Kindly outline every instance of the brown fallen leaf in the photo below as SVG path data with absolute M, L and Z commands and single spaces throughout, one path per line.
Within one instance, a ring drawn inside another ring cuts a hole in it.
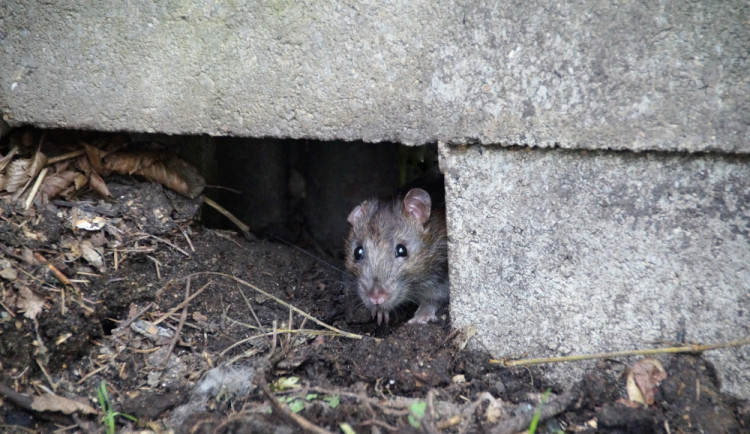
M 183 160 L 173 155 L 161 152 L 149 151 L 140 152 L 117 152 L 106 157 L 104 163 L 104 170 L 129 175 L 140 175 L 150 180 L 161 184 L 187 197 L 194 198 L 201 194 L 206 183 L 195 168 Z
M 102 180 L 101 176 L 94 171 L 90 172 L 89 183 L 91 189 L 106 197 L 111 197 L 112 195 L 103 179 Z
M 41 187 L 42 192 L 46 195 L 47 198 L 54 198 L 64 190 L 76 182 L 76 179 L 82 175 L 77 172 L 68 170 L 60 173 L 55 174 L 46 178 Z
M 105 154 L 105 152 L 87 143 L 83 142 L 82 143 L 84 146 L 86 158 L 93 171 L 103 176 L 107 176 L 103 173 L 103 162 L 102 160 Z
M 635 363 L 628 374 L 626 387 L 630 401 L 639 402 L 646 405 L 652 405 L 654 402 L 654 396 L 661 381 L 667 378 L 667 374 L 660 362 L 658 360 L 646 358 Z
M 29 168 L 33 161 L 29 159 L 15 159 L 7 167 L 4 179 L 4 190 L 10 193 L 16 193 L 21 187 L 25 185 L 30 177 L 28 176 Z
M 96 410 L 87 404 L 68 398 L 52 394 L 47 394 L 34 398 L 31 404 L 31 408 L 37 411 L 55 411 L 67 414 L 72 414 L 78 412 L 91 415 L 99 413 Z

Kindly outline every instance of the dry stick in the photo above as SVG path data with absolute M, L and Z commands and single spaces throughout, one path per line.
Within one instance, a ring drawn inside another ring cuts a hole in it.
M 37 364 L 43 373 L 52 388 L 52 392 L 56 393 L 57 392 L 57 388 L 60 382 L 56 383 L 55 383 L 43 364 L 42 364 L 38 358 L 35 360 Z
M 279 333 L 284 333 L 307 334 L 317 336 L 327 336 L 334 337 L 341 336 L 340 333 L 328 330 L 310 329 L 298 329 L 292 330 L 280 329 L 272 329 L 271 331 L 263 332 L 243 339 L 234 343 L 220 352 L 219 355 L 222 356 L 231 350 L 250 341 L 264 337 L 269 338 L 270 344 L 274 344 L 272 338 Z M 252 328 L 254 327 L 239 322 L 233 319 L 229 318 L 230 322 Z M 275 351 L 275 345 L 270 349 Z
M 157 277 L 158 280 L 161 280 L 160 268 L 160 264 L 162 264 L 155 258 L 154 258 L 150 255 L 146 255 L 147 258 L 151 260 L 154 264 Z
M 36 195 L 49 169 L 48 166 L 41 170 L 41 171 L 37 177 L 37 179 L 29 193 L 29 195 L 24 205 L 24 210 L 28 210 Z
M 130 326 L 131 323 L 133 322 L 147 311 L 153 306 L 153 302 L 150 302 L 142 309 L 133 316 L 127 319 L 118 326 L 117 329 L 119 329 L 123 330 Z
M 66 286 L 70 286 L 80 293 L 80 291 L 76 285 L 72 282 L 56 267 L 50 262 L 45 259 L 42 255 L 35 251 L 33 255 L 42 265 L 46 265 L 60 282 Z M 65 298 L 65 287 L 61 291 L 61 315 L 66 315 Z
M 279 411 L 284 416 L 300 426 L 303 430 L 318 434 L 333 434 L 332 432 L 313 424 L 303 417 L 293 412 L 285 406 L 280 403 L 272 394 L 264 382 L 260 385 L 264 394 L 270 401 L 275 410 Z
M 73 283 L 60 271 L 56 267 L 40 254 L 38 252 L 34 252 L 34 256 L 39 262 L 40 260 L 41 265 L 46 265 L 52 272 L 64 285 L 73 287 L 78 290 L 77 286 Z
M 12 310 L 10 310 L 1 300 L 0 302 L 0 306 L 4 308 L 6 312 L 10 315 L 10 317 L 14 318 L 16 317 L 16 313 L 15 315 Z
M 197 291 L 188 297 L 182 302 L 173 308 L 163 315 L 158 319 L 151 324 L 156 325 L 166 320 L 170 316 L 182 308 L 187 306 L 190 302 L 207 288 L 207 287 L 214 282 L 208 282 L 202 287 Z M 194 274 L 192 274 L 187 277 L 189 282 Z
M 249 300 L 242 289 L 240 287 L 240 293 L 242 297 L 246 303 L 254 319 L 255 320 L 259 330 L 264 330 L 264 329 L 256 314 L 256 313 Z M 270 343 L 270 337 L 269 339 L 269 345 Z
M 204 196 L 203 195 L 202 199 L 205 204 L 213 208 L 220 213 L 226 217 L 240 229 L 244 233 L 249 233 L 249 227 L 238 219 L 227 210 L 214 201 Z
M 593 359 L 604 359 L 628 356 L 666 354 L 671 353 L 698 353 L 711 350 L 735 347 L 739 346 L 750 345 L 750 336 L 746 338 L 712 345 L 691 345 L 679 347 L 674 347 L 613 352 L 584 355 L 563 356 L 559 357 L 516 360 L 504 360 L 491 359 L 490 364 L 501 364 L 504 366 L 525 366 L 539 364 L 565 362 Z
M 166 352 L 163 362 L 162 362 L 164 370 L 167 367 L 169 358 L 175 347 L 178 340 L 187 317 L 188 304 L 189 303 L 185 302 L 180 318 L 177 329 L 174 333 L 174 335 Z M 186 285 L 185 292 L 185 297 L 186 301 L 189 299 L 190 294 L 191 278 L 188 278 Z
M 108 368 L 108 366 L 107 365 L 103 365 L 86 374 L 75 384 L 80 385 L 82 384 L 92 376 Z
M 206 271 L 191 274 L 187 277 L 203 274 L 208 275 L 216 275 L 231 279 L 242 285 L 246 286 L 263 295 L 291 309 L 300 315 L 314 322 L 320 326 L 334 332 L 339 336 L 355 339 L 362 339 L 364 336 L 354 333 L 346 332 L 335 327 L 329 325 L 321 321 L 309 314 L 294 306 L 267 292 L 262 290 L 256 286 L 236 277 L 223 273 Z
M 166 244 L 171 247 L 188 257 L 190 257 L 190 255 L 188 252 L 172 243 L 164 239 L 150 234 L 143 233 L 139 235 L 144 235 Z
M 195 252 L 195 249 L 192 243 L 190 238 L 185 230 L 181 229 L 180 230 L 181 234 L 182 234 L 186 241 L 192 252 Z
M 31 396 L 16 392 L 16 391 L 2 383 L 0 383 L 0 396 L 4 396 L 11 402 L 20 408 L 27 410 L 55 423 L 66 425 L 70 424 L 71 419 L 69 416 L 54 412 L 46 411 L 40 411 L 33 408 L 32 407 L 34 400 Z
M 78 157 L 84 155 L 85 151 L 82 149 L 80 150 L 71 152 L 54 157 L 49 158 L 47 161 L 47 166 L 52 165 L 61 161 Z

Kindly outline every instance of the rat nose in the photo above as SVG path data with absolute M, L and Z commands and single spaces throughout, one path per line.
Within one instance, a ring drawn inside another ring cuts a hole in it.
M 389 295 L 387 291 L 380 285 L 376 284 L 367 291 L 367 296 L 369 301 L 375 305 L 382 305 L 388 301 Z

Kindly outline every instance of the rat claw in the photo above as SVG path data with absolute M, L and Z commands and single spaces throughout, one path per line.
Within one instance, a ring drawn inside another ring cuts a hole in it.
M 388 324 L 389 322 L 389 312 L 385 312 L 384 315 L 385 319 L 384 317 L 385 324 Z
M 378 311 L 377 314 L 377 325 L 380 326 L 383 318 L 383 313 L 380 311 Z
M 375 319 L 376 313 L 377 311 L 375 307 L 372 307 L 370 310 L 371 315 L 371 319 Z

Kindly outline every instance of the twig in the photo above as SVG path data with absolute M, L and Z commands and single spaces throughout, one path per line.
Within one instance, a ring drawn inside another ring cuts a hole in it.
M 206 275 L 218 275 L 233 280 L 242 285 L 248 287 L 261 294 L 277 302 L 278 303 L 290 308 L 295 312 L 308 319 L 314 322 L 320 326 L 334 332 L 339 336 L 355 339 L 363 339 L 362 335 L 344 331 L 329 325 L 321 321 L 309 314 L 294 306 L 267 292 L 262 290 L 256 286 L 241 279 L 224 273 L 205 271 L 191 274 L 191 275 L 180 278 L 181 279 L 187 277 L 203 274 Z
M 130 324 L 146 312 L 153 306 L 153 302 L 150 302 L 142 309 L 134 315 L 126 320 L 119 324 L 116 330 L 123 330 L 130 326 Z M 115 330 L 112 331 L 115 332 Z
M 249 300 L 242 289 L 240 288 L 239 292 L 246 303 L 256 323 L 259 330 L 263 330 L 263 327 L 259 319 L 256 314 L 256 313 Z M 269 345 L 270 343 L 270 337 L 269 339 Z
M 300 426 L 303 430 L 318 434 L 333 434 L 332 432 L 313 424 L 300 415 L 296 414 L 278 401 L 269 390 L 264 381 L 260 386 L 264 394 L 269 400 L 274 409 L 293 422 Z
M 83 384 L 87 379 L 96 374 L 104 370 L 108 367 L 107 365 L 103 365 L 98 367 L 92 371 L 83 376 L 76 384 L 79 385 Z
M 30 396 L 23 394 L 19 393 L 2 383 L 0 383 L 0 396 L 3 396 L 7 398 L 16 405 L 21 408 L 26 410 L 33 411 L 31 407 L 33 400 Z
M 151 324 L 156 325 L 166 320 L 170 316 L 182 308 L 187 306 L 191 301 L 205 290 L 209 285 L 214 283 L 209 281 L 197 291 L 188 297 L 182 302 L 164 314 L 158 319 Z M 189 282 L 194 274 L 187 276 Z
M 37 177 L 37 179 L 29 193 L 29 194 L 24 205 L 24 209 L 28 210 L 36 195 L 49 169 L 48 167 L 44 167 L 41 171 Z
M 13 318 L 17 317 L 16 316 L 13 312 L 13 311 L 8 308 L 1 300 L 0 302 L 0 306 L 2 306 L 9 315 Z
M 192 243 L 190 238 L 185 230 L 181 229 L 180 230 L 181 234 L 182 234 L 186 241 L 192 252 L 195 252 L 195 249 Z
M 186 285 L 185 292 L 185 300 L 183 308 L 178 325 L 177 329 L 174 333 L 174 335 L 166 352 L 163 362 L 163 369 L 167 368 L 169 358 L 175 347 L 181 333 L 182 329 L 187 317 L 188 301 L 190 294 L 191 278 L 188 278 Z
M 205 204 L 213 208 L 220 213 L 226 217 L 234 224 L 244 233 L 249 233 L 249 227 L 238 219 L 232 214 L 227 210 L 214 201 L 204 196 L 203 195 L 202 199 Z
M 252 357 L 260 352 L 260 350 L 258 349 L 253 348 L 253 349 L 248 350 L 228 360 L 225 365 L 231 365 L 240 359 Z
M 150 255 L 146 255 L 147 258 L 151 260 L 154 264 L 157 276 L 157 280 L 161 280 L 160 267 L 161 263 L 155 258 Z
M 750 337 L 745 338 L 712 345 L 690 345 L 678 347 L 647 349 L 581 355 L 564 356 L 547 358 L 526 359 L 520 360 L 503 360 L 491 359 L 490 364 L 500 364 L 504 366 L 525 366 L 539 364 L 566 362 L 594 359 L 604 359 L 629 356 L 644 355 L 666 354 L 671 353 L 698 353 L 706 351 L 748 345 L 750 345 Z
M 150 234 L 145 233 L 141 233 L 137 235 L 143 236 L 154 239 L 167 245 L 171 247 L 188 257 L 190 257 L 190 254 L 188 252 L 172 243 L 164 239 Z
M 4 396 L 11 402 L 17 406 L 31 413 L 37 414 L 46 419 L 62 425 L 69 425 L 72 420 L 69 416 L 57 413 L 45 411 L 39 411 L 32 408 L 32 406 L 34 399 L 30 396 L 19 393 L 2 383 L 0 383 L 0 396 Z
M 84 155 L 85 151 L 82 149 L 80 150 L 71 152 L 57 156 L 49 158 L 47 161 L 47 166 L 52 165 L 61 161 L 78 157 Z
M 42 364 L 38 358 L 37 357 L 36 362 L 37 364 L 43 373 L 52 388 L 52 392 L 56 393 L 57 391 L 57 387 L 59 383 L 55 383 L 43 364 Z
M 40 261 L 41 265 L 46 265 L 51 271 L 64 285 L 73 287 L 78 290 L 77 286 L 73 283 L 58 269 L 51 263 L 40 254 L 38 252 L 34 252 L 33 256 L 39 261 Z

